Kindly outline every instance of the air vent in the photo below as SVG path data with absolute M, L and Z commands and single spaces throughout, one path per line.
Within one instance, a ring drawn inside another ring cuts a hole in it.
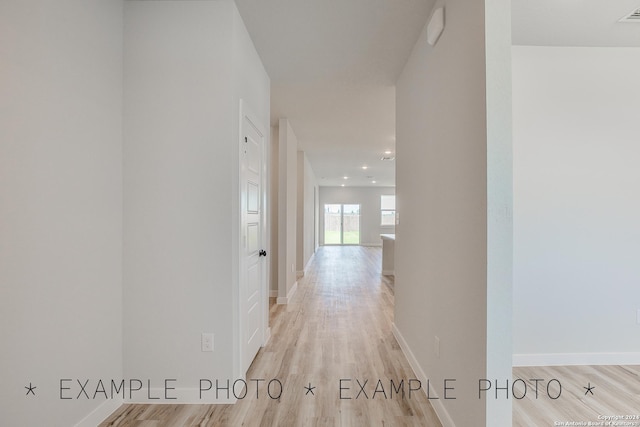
M 386 161 L 391 161 L 395 160 L 395 156 L 385 156 L 381 158 L 381 160 Z
M 618 21 L 620 22 L 633 22 L 640 23 L 640 8 L 633 10 L 630 14 L 629 14 Z

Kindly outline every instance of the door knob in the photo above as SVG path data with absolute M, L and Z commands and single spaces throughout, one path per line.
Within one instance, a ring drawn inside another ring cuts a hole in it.
M 259 252 L 259 256 L 266 256 L 267 254 L 268 253 L 264 250 L 260 250 Z

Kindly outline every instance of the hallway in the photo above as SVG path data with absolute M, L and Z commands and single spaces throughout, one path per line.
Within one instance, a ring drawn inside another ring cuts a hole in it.
M 381 249 L 376 247 L 344 246 L 327 246 L 319 249 L 306 276 L 299 280 L 298 289 L 289 305 L 272 305 L 270 321 L 272 336 L 267 346 L 262 348 L 247 373 L 248 394 L 234 405 L 125 405 L 105 421 L 101 426 L 342 426 L 441 426 L 425 395 L 419 388 L 417 380 L 391 332 L 394 298 L 392 284 L 380 276 Z M 280 399 L 271 399 L 266 386 L 272 381 L 271 395 L 275 398 L 279 393 L 278 383 L 283 384 Z

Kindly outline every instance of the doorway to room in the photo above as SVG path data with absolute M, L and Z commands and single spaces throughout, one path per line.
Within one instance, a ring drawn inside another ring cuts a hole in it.
M 360 204 L 324 204 L 324 245 L 360 245 Z

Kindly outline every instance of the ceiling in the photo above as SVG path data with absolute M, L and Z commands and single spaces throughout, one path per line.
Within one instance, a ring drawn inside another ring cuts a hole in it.
M 633 23 L 626 22 L 622 23 L 617 21 L 640 7 L 640 0 L 521 0 L 512 0 L 512 30 L 513 44 L 518 45 L 607 47 L 640 47 L 640 21 Z
M 352 186 L 395 186 L 395 161 L 380 161 L 387 149 L 395 153 L 395 83 L 426 21 L 433 0 L 237 0 L 238 8 L 271 79 L 271 115 L 273 125 L 280 118 L 288 118 L 299 142 L 299 149 L 305 151 L 321 186 L 347 185 Z
M 387 149 L 395 155 L 395 83 L 429 15 L 434 0 L 235 0 L 240 12 L 271 79 L 271 116 L 273 125 L 281 118 L 288 118 L 299 142 L 299 149 L 306 152 L 320 186 L 395 186 L 395 161 L 381 161 Z M 513 43 L 525 45 L 572 46 L 640 46 L 640 23 L 617 23 L 619 19 L 640 6 L 640 0 L 535 0 L 513 0 Z

